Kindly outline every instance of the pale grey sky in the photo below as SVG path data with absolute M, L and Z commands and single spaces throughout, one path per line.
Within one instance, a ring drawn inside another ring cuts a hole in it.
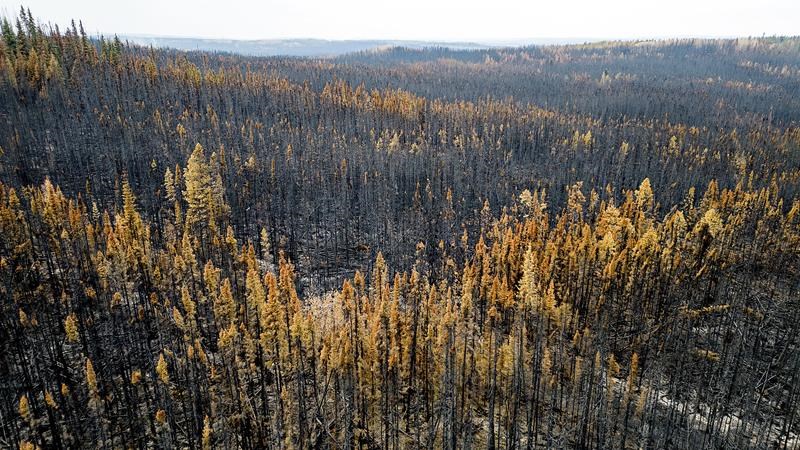
M 778 35 L 800 35 L 800 0 L 458 0 L 225 0 L 27 0 L 23 3 L 42 21 L 64 25 L 72 18 L 83 20 L 88 33 L 121 34 L 147 34 L 169 36 L 250 39 L 285 38 L 364 39 L 368 38 L 463 41 L 507 41 L 534 38 L 623 38 L 700 36 L 711 37 Z M 13 15 L 19 8 L 20 0 L 0 0 L 0 12 Z

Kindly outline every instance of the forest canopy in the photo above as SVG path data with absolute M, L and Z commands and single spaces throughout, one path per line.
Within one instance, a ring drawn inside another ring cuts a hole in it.
M 445 448 L 525 449 L 547 448 L 798 448 L 800 436 L 800 37 L 640 41 L 475 50 L 389 48 L 324 59 L 256 57 L 141 47 L 111 37 L 89 37 L 79 21 L 64 29 L 43 25 L 26 10 L 1 20 L 0 57 L 0 448 Z

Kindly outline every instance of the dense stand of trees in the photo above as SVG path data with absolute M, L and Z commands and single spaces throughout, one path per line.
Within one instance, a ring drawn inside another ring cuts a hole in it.
M 269 59 L 148 49 L 86 36 L 81 27 L 44 29 L 24 10 L 16 22 L 2 22 L 0 77 L 0 447 L 318 448 L 793 448 L 800 445 L 800 199 L 800 133 L 796 93 L 800 80 L 800 41 L 793 39 L 627 43 L 467 52 L 393 50 L 326 60 Z

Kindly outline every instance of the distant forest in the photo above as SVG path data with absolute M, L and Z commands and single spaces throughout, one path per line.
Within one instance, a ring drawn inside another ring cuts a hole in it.
M 1 21 L 0 52 L 0 448 L 485 449 L 800 448 L 800 37 L 640 41 L 475 50 L 387 48 L 323 59 L 251 56 L 148 48 L 114 38 L 88 37 L 79 21 L 64 29 L 39 23 L 27 9 Z

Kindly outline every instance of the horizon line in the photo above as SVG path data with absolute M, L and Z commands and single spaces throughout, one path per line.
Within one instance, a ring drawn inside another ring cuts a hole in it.
M 334 38 L 303 36 L 269 37 L 257 38 L 217 37 L 195 35 L 194 36 L 128 32 L 119 32 L 111 33 L 96 31 L 93 35 L 106 37 L 113 36 L 135 38 L 153 38 L 222 41 L 251 42 L 278 41 L 297 41 L 301 40 L 331 42 L 358 42 L 379 41 L 457 44 L 488 44 L 497 45 L 538 41 L 583 41 L 588 42 L 617 41 L 650 41 L 691 39 L 712 40 L 785 38 L 800 38 L 800 34 L 771 34 L 763 33 L 759 35 L 665 35 L 639 36 L 574 36 L 554 37 L 546 36 L 515 38 L 475 38 L 471 39 L 445 38 L 423 38 L 366 37 L 348 38 Z

